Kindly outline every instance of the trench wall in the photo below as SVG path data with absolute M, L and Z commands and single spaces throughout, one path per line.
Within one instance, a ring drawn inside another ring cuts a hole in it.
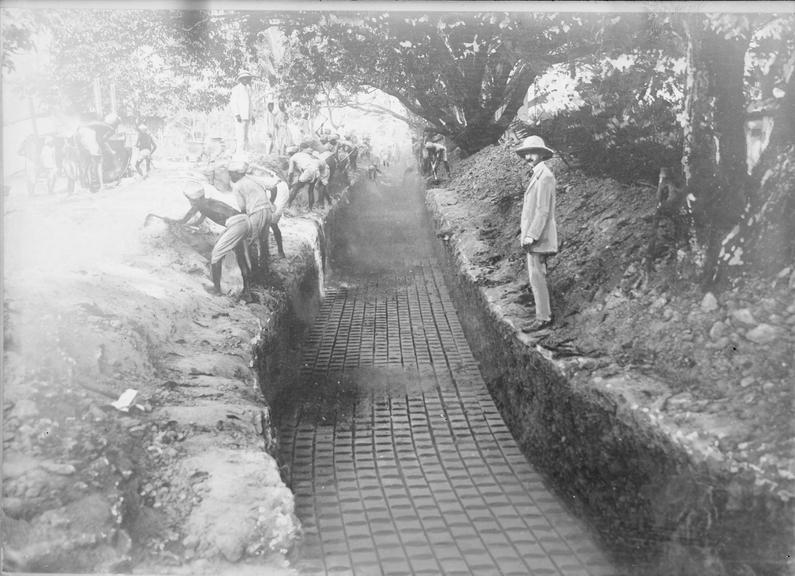
M 578 513 L 589 520 L 619 564 L 625 566 L 630 574 L 664 576 L 738 575 L 751 576 L 792 574 L 792 505 L 770 495 L 750 477 L 718 469 L 689 452 L 619 395 L 594 388 L 573 387 L 550 360 L 520 340 L 497 307 L 487 299 L 468 270 L 453 236 L 437 242 L 437 250 L 467 338 L 491 392 L 511 430 L 528 459 L 540 469 L 561 496 Z M 441 208 L 430 193 L 426 199 L 429 215 L 436 230 L 450 229 Z
M 310 328 L 320 305 L 324 292 L 324 283 L 328 270 L 328 255 L 341 221 L 344 217 L 344 210 L 359 180 L 355 174 L 351 176 L 351 185 L 344 188 L 336 201 L 325 215 L 311 214 L 306 217 L 314 220 L 317 232 L 311 244 L 304 247 L 293 265 L 295 273 L 284 287 L 277 309 L 262 327 L 259 336 L 252 344 L 252 361 L 260 388 L 269 406 L 274 406 L 274 402 L 281 392 L 297 382 L 302 353 L 301 348 L 306 330 Z

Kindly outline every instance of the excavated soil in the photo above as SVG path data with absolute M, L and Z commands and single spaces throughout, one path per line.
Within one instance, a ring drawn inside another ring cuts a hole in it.
M 107 572 L 132 570 L 153 573 L 292 573 L 286 560 L 300 532 L 292 494 L 282 481 L 275 458 L 269 408 L 263 393 L 280 383 L 260 380 L 253 367 L 252 347 L 284 308 L 288 290 L 315 264 L 318 228 L 312 219 L 282 218 L 287 258 L 274 260 L 268 288 L 257 290 L 258 303 L 244 304 L 233 297 L 243 286 L 234 262 L 226 262 L 222 286 L 229 296 L 210 296 L 207 258 L 219 228 L 211 223 L 181 229 L 157 219 L 143 225 L 148 212 L 179 218 L 188 208 L 179 184 L 189 165 L 162 163 L 149 180 L 130 180 L 100 193 L 28 197 L 12 195 L 5 200 L 3 459 L 2 521 L 5 569 L 18 571 Z M 129 388 L 138 393 L 126 411 L 112 405 Z
M 795 325 L 795 265 L 781 270 L 774 278 L 748 278 L 739 285 L 716 294 L 702 292 L 692 280 L 694 270 L 686 253 L 675 254 L 661 233 L 664 251 L 649 274 L 644 271 L 656 190 L 645 184 L 628 186 L 609 179 L 590 176 L 555 159 L 549 162 L 557 177 L 557 222 L 562 243 L 560 252 L 547 263 L 555 323 L 550 330 L 525 335 L 520 329 L 533 319 L 533 302 L 518 236 L 522 197 L 527 181 L 526 167 L 507 145 L 496 145 L 458 163 L 452 178 L 427 191 L 429 206 L 439 229 L 437 234 L 469 290 L 470 306 L 488 306 L 485 322 L 506 328 L 483 338 L 515 338 L 523 349 L 537 352 L 570 385 L 575 403 L 579 391 L 595 391 L 617 410 L 630 412 L 638 438 L 650 431 L 665 439 L 666 451 L 679 450 L 690 463 L 678 490 L 674 481 L 655 497 L 672 525 L 682 520 L 669 517 L 678 509 L 684 518 L 693 510 L 714 505 L 715 511 L 698 512 L 709 521 L 732 516 L 733 525 L 767 526 L 778 542 L 775 555 L 761 544 L 741 561 L 777 573 L 791 562 L 791 537 L 795 480 L 794 439 L 792 425 Z M 683 486 L 701 474 L 716 481 L 714 496 L 689 494 Z M 489 343 L 484 354 L 495 352 Z

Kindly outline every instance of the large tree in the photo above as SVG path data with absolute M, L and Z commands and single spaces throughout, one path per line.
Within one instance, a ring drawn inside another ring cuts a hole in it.
M 687 46 L 688 74 L 686 90 L 683 163 L 687 188 L 695 200 L 693 207 L 696 228 L 704 254 L 703 270 L 705 283 L 710 286 L 721 280 L 730 278 L 729 268 L 745 269 L 749 241 L 759 236 L 763 228 L 790 229 L 793 206 L 791 183 L 784 182 L 774 190 L 766 179 L 773 174 L 774 158 L 793 145 L 792 117 L 793 101 L 793 17 L 789 15 L 715 15 L 693 14 L 684 19 Z M 748 174 L 746 139 L 747 106 L 755 98 L 770 96 L 767 113 L 776 123 L 765 155 L 756 170 Z M 793 234 L 775 234 L 784 241 L 770 263 L 773 267 L 791 262 Z M 771 195 L 782 201 L 769 202 Z M 778 212 L 768 210 L 772 204 Z
M 597 35 L 605 29 L 605 16 L 590 17 L 547 13 L 438 13 L 422 14 L 388 13 L 301 13 L 290 15 L 283 26 L 290 42 L 283 75 L 286 92 L 294 99 L 311 100 L 319 95 L 324 96 L 337 85 L 353 91 L 376 88 L 395 97 L 411 112 L 423 118 L 439 132 L 450 137 L 467 155 L 497 141 L 515 116 L 533 79 L 552 64 L 570 61 L 591 52 L 602 40 Z

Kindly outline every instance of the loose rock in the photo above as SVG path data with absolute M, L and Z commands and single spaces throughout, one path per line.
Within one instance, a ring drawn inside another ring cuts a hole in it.
M 736 321 L 742 324 L 749 326 L 756 325 L 757 323 L 752 314 L 748 308 L 742 308 L 731 312 L 731 317 Z
M 767 344 L 772 342 L 779 338 L 781 333 L 781 330 L 775 327 L 765 323 L 762 323 L 757 326 L 746 333 L 745 337 L 749 340 L 758 344 Z
M 703 298 L 701 304 L 701 309 L 705 312 L 711 312 L 718 309 L 718 303 L 716 297 L 711 292 L 707 292 Z
M 719 340 L 725 336 L 727 329 L 726 324 L 721 321 L 718 321 L 714 323 L 709 332 L 709 335 L 712 340 Z

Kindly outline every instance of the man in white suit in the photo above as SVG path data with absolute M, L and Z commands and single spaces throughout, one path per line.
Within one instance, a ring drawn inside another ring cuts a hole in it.
M 230 108 L 235 121 L 236 154 L 249 150 L 249 128 L 255 121 L 251 95 L 250 86 L 253 76 L 248 70 L 242 70 L 237 77 L 237 83 L 232 89 L 230 100 Z
M 524 195 L 520 229 L 521 246 L 527 254 L 527 261 L 530 285 L 535 301 L 535 320 L 523 329 L 527 332 L 536 331 L 549 327 L 552 323 L 551 307 L 546 279 L 546 257 L 558 252 L 558 241 L 555 217 L 555 203 L 556 177 L 543 161 L 553 157 L 553 151 L 546 146 L 542 138 L 535 136 L 530 136 L 516 149 L 516 153 L 533 168 L 531 179 Z

